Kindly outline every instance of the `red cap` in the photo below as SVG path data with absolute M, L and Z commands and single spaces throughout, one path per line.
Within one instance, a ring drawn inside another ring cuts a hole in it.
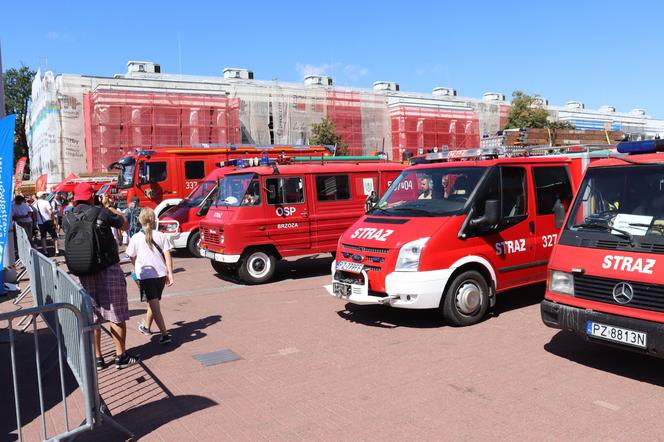
M 74 201 L 87 201 L 93 198 L 95 192 L 93 186 L 89 183 L 80 183 L 75 186 L 74 192 Z

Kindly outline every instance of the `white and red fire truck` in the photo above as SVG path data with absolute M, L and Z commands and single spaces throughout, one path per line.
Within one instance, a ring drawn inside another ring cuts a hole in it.
M 616 147 L 620 154 L 592 164 L 587 171 L 549 261 L 547 290 L 541 306 L 541 316 L 546 325 L 575 332 L 587 340 L 664 357 L 664 281 L 660 279 L 664 273 L 664 195 L 664 140 L 649 140 L 640 142 L 623 142 Z
M 439 309 L 448 323 L 459 326 L 470 325 L 480 321 L 495 302 L 495 295 L 513 288 L 546 280 L 546 264 L 558 234 L 553 213 L 564 211 L 572 201 L 574 191 L 581 180 L 583 167 L 595 156 L 606 156 L 608 151 L 577 153 L 568 155 L 511 157 L 501 150 L 493 148 L 430 154 L 429 160 L 449 160 L 444 162 L 418 165 L 405 169 L 374 207 L 343 234 L 338 243 L 336 260 L 332 265 L 331 294 L 351 303 L 362 304 L 382 304 L 400 308 L 421 309 Z M 530 156 L 536 152 L 525 150 Z
M 273 162 L 270 166 L 253 167 L 226 174 L 219 184 L 217 200 L 200 223 L 201 241 L 201 254 L 210 259 L 216 272 L 237 274 L 247 284 L 256 284 L 269 281 L 274 274 L 277 260 L 285 257 L 334 252 L 340 235 L 365 211 L 365 204 L 368 197 L 382 194 L 405 167 L 401 164 L 381 161 L 362 163 L 328 163 L 279 165 Z

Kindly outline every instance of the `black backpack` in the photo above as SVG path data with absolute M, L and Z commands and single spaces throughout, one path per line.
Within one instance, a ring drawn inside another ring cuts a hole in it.
M 101 209 L 97 207 L 93 207 L 85 211 L 77 212 L 71 212 L 66 215 L 67 221 L 67 228 L 65 238 L 65 260 L 69 270 L 73 275 L 80 276 L 93 274 L 103 269 L 102 255 L 101 250 L 103 246 L 100 236 L 100 229 L 98 225 L 98 217 Z

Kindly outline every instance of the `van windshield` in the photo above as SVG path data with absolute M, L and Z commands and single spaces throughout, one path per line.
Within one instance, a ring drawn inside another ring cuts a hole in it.
M 182 205 L 189 207 L 194 207 L 199 206 L 208 196 L 215 199 L 217 187 L 217 182 L 211 180 L 209 181 L 203 181 L 183 200 Z
M 250 172 L 245 174 L 234 174 L 226 175 L 223 179 L 219 180 L 217 196 L 215 205 L 220 206 L 238 207 L 241 206 L 253 206 L 260 205 L 261 201 L 260 190 L 260 181 L 258 175 Z
M 400 216 L 448 216 L 461 213 L 485 171 L 486 167 L 436 167 L 426 169 L 406 170 L 395 180 L 387 191 L 370 213 L 377 215 Z
M 594 168 L 588 169 L 579 191 L 566 225 L 566 232 L 572 232 L 578 236 L 604 237 L 614 240 L 627 240 L 628 245 L 638 242 L 664 242 L 664 165 L 640 165 L 638 166 L 629 166 Z
M 133 186 L 134 180 L 134 175 L 136 163 L 133 157 L 125 157 L 120 160 L 117 164 L 120 170 L 118 176 L 117 184 L 116 187 L 122 189 L 129 188 Z

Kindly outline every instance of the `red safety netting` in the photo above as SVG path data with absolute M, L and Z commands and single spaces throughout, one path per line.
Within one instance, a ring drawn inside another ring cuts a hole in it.
M 479 146 L 480 135 L 479 122 L 479 114 L 471 110 L 438 109 L 420 108 L 400 106 L 400 107 L 390 109 L 390 116 L 392 131 L 393 159 L 401 159 L 404 151 L 410 151 L 414 154 L 418 154 L 418 148 L 422 148 L 424 152 L 435 147 L 448 146 L 450 150 L 471 148 Z
M 138 149 L 157 147 L 179 147 L 206 143 L 215 144 L 240 143 L 240 99 L 221 96 L 205 96 L 178 94 L 139 93 L 120 91 L 102 91 L 86 94 L 85 105 L 86 146 L 88 170 L 92 172 L 103 170 L 121 157 Z
M 338 92 L 332 91 L 327 93 L 327 118 L 336 125 L 336 131 L 341 137 L 344 143 L 348 144 L 348 155 L 363 155 L 363 138 L 361 100 L 360 93 L 354 92 Z

